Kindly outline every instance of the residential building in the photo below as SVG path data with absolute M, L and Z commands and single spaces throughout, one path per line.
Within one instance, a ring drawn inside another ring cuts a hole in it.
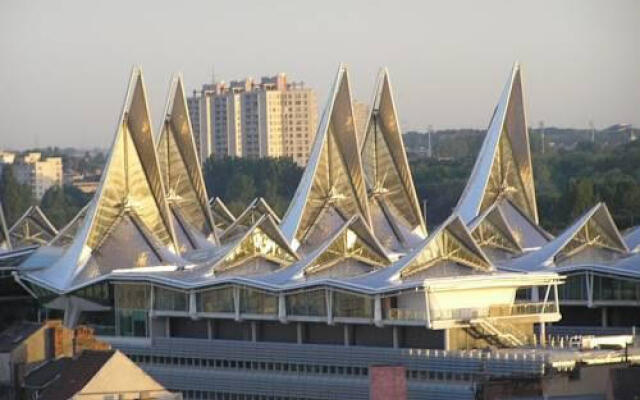
M 107 343 L 96 340 L 92 329 L 82 326 L 72 329 L 65 327 L 60 320 L 51 320 L 44 323 L 26 322 L 16 322 L 0 332 L 0 394 L 9 394 L 8 399 L 20 398 L 21 389 L 24 385 L 25 377 L 32 371 L 38 368 L 48 361 L 54 360 L 64 357 L 71 357 L 85 350 L 107 350 L 111 348 Z
M 285 74 L 280 74 L 273 77 L 264 77 L 258 82 L 250 78 L 241 81 L 221 82 L 203 85 L 199 94 L 195 93 L 188 99 L 189 111 L 200 157 L 203 161 L 211 155 L 254 158 L 265 157 L 291 157 L 300 165 L 306 164 L 317 124 L 317 108 L 315 92 L 300 82 L 288 82 Z
M 14 161 L 13 170 L 16 178 L 20 183 L 29 185 L 32 189 L 32 193 L 35 200 L 39 201 L 47 190 L 54 185 L 62 186 L 63 182 L 63 166 L 61 157 L 53 157 L 43 158 L 41 153 L 37 152 L 30 152 Z
M 146 399 L 163 400 L 181 400 L 183 396 L 168 391 L 121 352 L 116 350 L 86 350 L 74 357 L 63 357 L 50 360 L 27 374 L 24 383 L 25 393 L 28 398 L 44 400 L 72 399 L 77 400 L 100 400 L 109 399 L 132 400 Z

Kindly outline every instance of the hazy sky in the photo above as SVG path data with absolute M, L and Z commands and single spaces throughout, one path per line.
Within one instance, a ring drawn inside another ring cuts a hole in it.
M 640 0 L 620 1 L 444 1 L 328 1 L 149 1 L 119 0 L 99 1 L 1 0 L 0 11 L 0 149 L 40 145 L 106 146 L 112 140 L 132 64 L 143 65 L 155 126 L 159 123 L 171 73 L 181 71 L 190 90 L 211 79 L 213 67 L 217 78 L 226 80 L 286 72 L 293 80 L 303 80 L 318 91 L 320 105 L 324 106 L 328 89 L 339 62 L 349 64 L 355 98 L 369 102 L 378 67 L 389 66 L 403 129 L 472 127 L 485 128 L 513 63 L 517 58 L 523 64 L 530 126 L 544 119 L 546 126 L 587 127 L 589 119 L 599 128 L 622 121 L 640 125 Z

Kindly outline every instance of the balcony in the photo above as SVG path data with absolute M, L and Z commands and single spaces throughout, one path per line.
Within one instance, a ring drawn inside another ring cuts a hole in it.
M 494 304 L 487 307 L 462 308 L 446 309 L 440 309 L 432 311 L 431 317 L 432 321 L 468 321 L 480 318 L 500 318 L 507 317 L 530 316 L 545 314 L 555 314 L 559 312 L 555 302 L 543 303 L 528 303 Z

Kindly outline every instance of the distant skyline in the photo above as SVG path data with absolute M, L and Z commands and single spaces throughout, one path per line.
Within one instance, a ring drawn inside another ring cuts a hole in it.
M 354 95 L 357 100 L 369 103 L 379 67 L 389 67 L 403 130 L 466 128 L 485 128 L 515 60 L 523 64 L 529 124 L 535 128 L 542 119 L 547 126 L 586 128 L 591 120 L 598 129 L 617 123 L 640 124 L 640 1 L 386 1 L 270 1 L 197 1 L 181 3 L 162 1 L 32 1 L 4 0 L 0 6 L 0 149 L 45 146 L 107 147 L 113 138 L 132 64 L 143 66 L 156 134 L 172 72 L 182 71 L 188 92 L 211 80 L 213 69 L 217 79 L 226 81 L 285 72 L 294 81 L 302 80 L 317 91 L 320 108 L 324 107 L 326 96 L 339 62 L 349 65 Z

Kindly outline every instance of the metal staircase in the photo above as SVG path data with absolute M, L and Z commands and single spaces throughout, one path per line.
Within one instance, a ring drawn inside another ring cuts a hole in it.
M 498 347 L 520 347 L 530 343 L 530 338 L 513 325 L 507 322 L 492 321 L 485 319 L 476 319 L 469 322 L 470 326 L 465 329 L 469 335 L 475 339 L 483 339 L 489 344 Z

